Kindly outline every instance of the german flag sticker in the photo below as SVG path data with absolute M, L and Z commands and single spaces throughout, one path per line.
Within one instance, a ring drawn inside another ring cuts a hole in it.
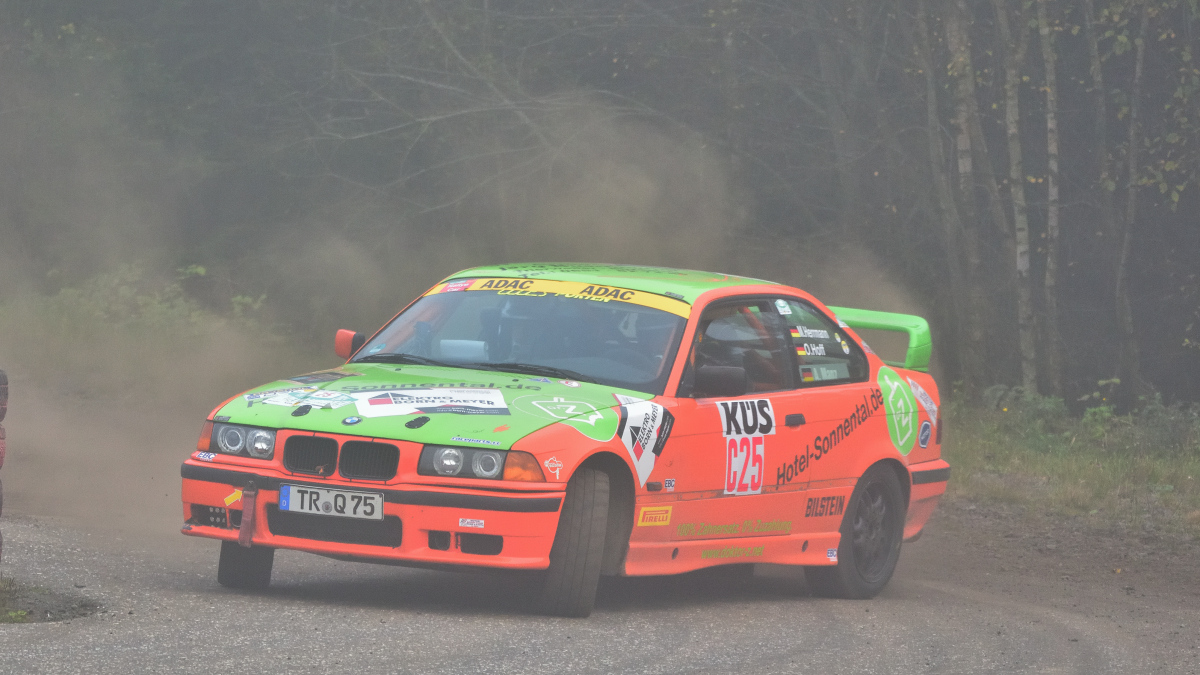
M 800 369 L 803 382 L 811 382 L 815 381 L 815 377 L 812 368 L 804 367 Z
M 790 334 L 793 339 L 799 339 L 802 337 L 800 332 L 797 327 L 792 327 L 790 330 Z
M 805 346 L 802 344 L 795 347 L 797 356 L 808 356 Z

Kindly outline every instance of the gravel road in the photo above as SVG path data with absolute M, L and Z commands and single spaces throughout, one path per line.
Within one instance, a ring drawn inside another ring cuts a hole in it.
M 880 596 L 867 602 L 810 598 L 800 570 L 759 564 L 750 577 L 709 571 L 679 577 L 606 580 L 595 614 L 584 620 L 546 618 L 521 610 L 522 586 L 509 576 L 449 573 L 340 562 L 288 550 L 277 554 L 272 587 L 259 595 L 229 592 L 216 584 L 217 543 L 181 536 L 178 466 L 198 427 L 193 416 L 154 416 L 114 431 L 101 411 L 53 407 L 48 401 L 9 418 L 9 455 L 4 471 L 3 558 L 0 575 L 37 588 L 46 609 L 97 607 L 88 616 L 25 624 L 0 624 L 0 673 L 548 673 L 1200 673 L 1200 545 L 1150 530 L 1104 532 L 1072 520 L 988 505 L 945 503 L 918 542 L 905 545 L 896 577 Z

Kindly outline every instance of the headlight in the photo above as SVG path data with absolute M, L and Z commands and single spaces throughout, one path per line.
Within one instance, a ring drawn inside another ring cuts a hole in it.
M 212 435 L 216 440 L 216 449 L 221 453 L 254 457 L 260 459 L 271 459 L 273 454 L 276 432 L 272 430 L 226 424 L 215 424 Z
M 433 463 L 435 471 L 440 475 L 451 476 L 459 474 L 463 468 L 463 454 L 459 449 L 448 448 L 440 448 L 435 451 L 433 457 Z
M 474 453 L 471 465 L 474 473 L 477 477 L 484 478 L 494 478 L 498 476 L 502 470 L 504 465 L 502 453 L 493 451 L 477 452 Z
M 506 459 L 514 455 L 524 455 L 528 453 L 480 449 L 454 446 L 424 445 L 418 464 L 418 474 L 430 476 L 455 476 L 465 478 L 492 479 L 499 480 L 504 478 Z

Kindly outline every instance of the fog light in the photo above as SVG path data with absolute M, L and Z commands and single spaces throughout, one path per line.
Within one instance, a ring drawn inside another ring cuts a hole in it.
M 433 463 L 436 472 L 441 475 L 448 476 L 458 475 L 463 467 L 463 454 L 460 450 L 453 448 L 441 448 L 435 454 Z
M 500 473 L 503 468 L 503 463 L 501 455 L 495 452 L 475 452 L 472 461 L 472 469 L 475 475 L 480 478 L 494 478 Z

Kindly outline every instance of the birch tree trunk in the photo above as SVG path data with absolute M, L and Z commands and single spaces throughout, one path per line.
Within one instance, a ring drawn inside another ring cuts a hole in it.
M 1017 0 L 1021 8 L 1017 21 L 1017 34 L 1013 34 L 1009 22 L 1008 0 L 992 0 L 1004 49 L 1005 84 L 1005 123 L 1009 170 L 1009 192 L 1012 206 L 1017 292 L 1017 318 L 1022 384 L 1027 392 L 1036 393 L 1038 389 L 1037 357 L 1035 336 L 1036 330 L 1030 271 L 1030 256 L 1029 227 L 1025 187 L 1025 179 L 1020 132 L 1020 115 L 1019 96 L 1021 77 L 1020 73 L 1028 47 L 1027 14 L 1023 0 Z
M 974 90 L 974 72 L 966 26 L 965 3 L 948 1 L 945 14 L 947 41 L 950 52 L 949 75 L 954 82 L 956 145 L 960 213 L 961 253 L 966 268 L 964 277 L 967 287 L 967 307 L 964 315 L 963 358 L 964 379 L 970 388 L 982 386 L 987 377 L 985 336 L 983 316 L 987 300 L 979 279 L 982 269 L 978 229 L 979 221 L 976 205 L 971 126 L 973 113 L 977 105 Z
M 1121 245 L 1116 268 L 1116 303 L 1121 339 L 1121 345 L 1117 376 L 1120 380 L 1117 404 L 1126 409 L 1135 403 L 1136 391 L 1140 386 L 1140 369 L 1138 349 L 1134 331 L 1134 323 L 1129 285 L 1129 260 L 1137 211 L 1139 148 L 1142 138 L 1140 125 L 1141 91 L 1144 67 L 1145 45 L 1149 20 L 1149 0 L 1143 0 L 1141 8 L 1139 34 L 1135 42 L 1135 61 L 1133 78 L 1130 91 L 1129 122 L 1127 145 L 1127 191 L 1125 215 L 1122 227 Z
M 1083 0 L 1085 39 L 1088 45 L 1091 88 L 1094 97 L 1095 115 L 1093 138 L 1095 159 L 1098 169 L 1098 209 L 1103 228 L 1104 235 L 1115 238 L 1117 229 L 1113 193 L 1116 188 L 1112 156 L 1109 151 L 1107 135 L 1107 101 L 1102 66 L 1095 23 L 1094 0 Z
M 1060 229 L 1059 220 L 1059 158 L 1057 112 L 1057 59 L 1046 8 L 1047 0 L 1037 0 L 1037 20 L 1042 53 L 1046 95 L 1047 179 L 1046 243 L 1043 291 L 1043 313 L 1042 322 L 1044 338 L 1042 342 L 1048 392 L 1052 395 L 1062 395 L 1062 345 L 1059 327 L 1057 276 L 1058 278 Z

